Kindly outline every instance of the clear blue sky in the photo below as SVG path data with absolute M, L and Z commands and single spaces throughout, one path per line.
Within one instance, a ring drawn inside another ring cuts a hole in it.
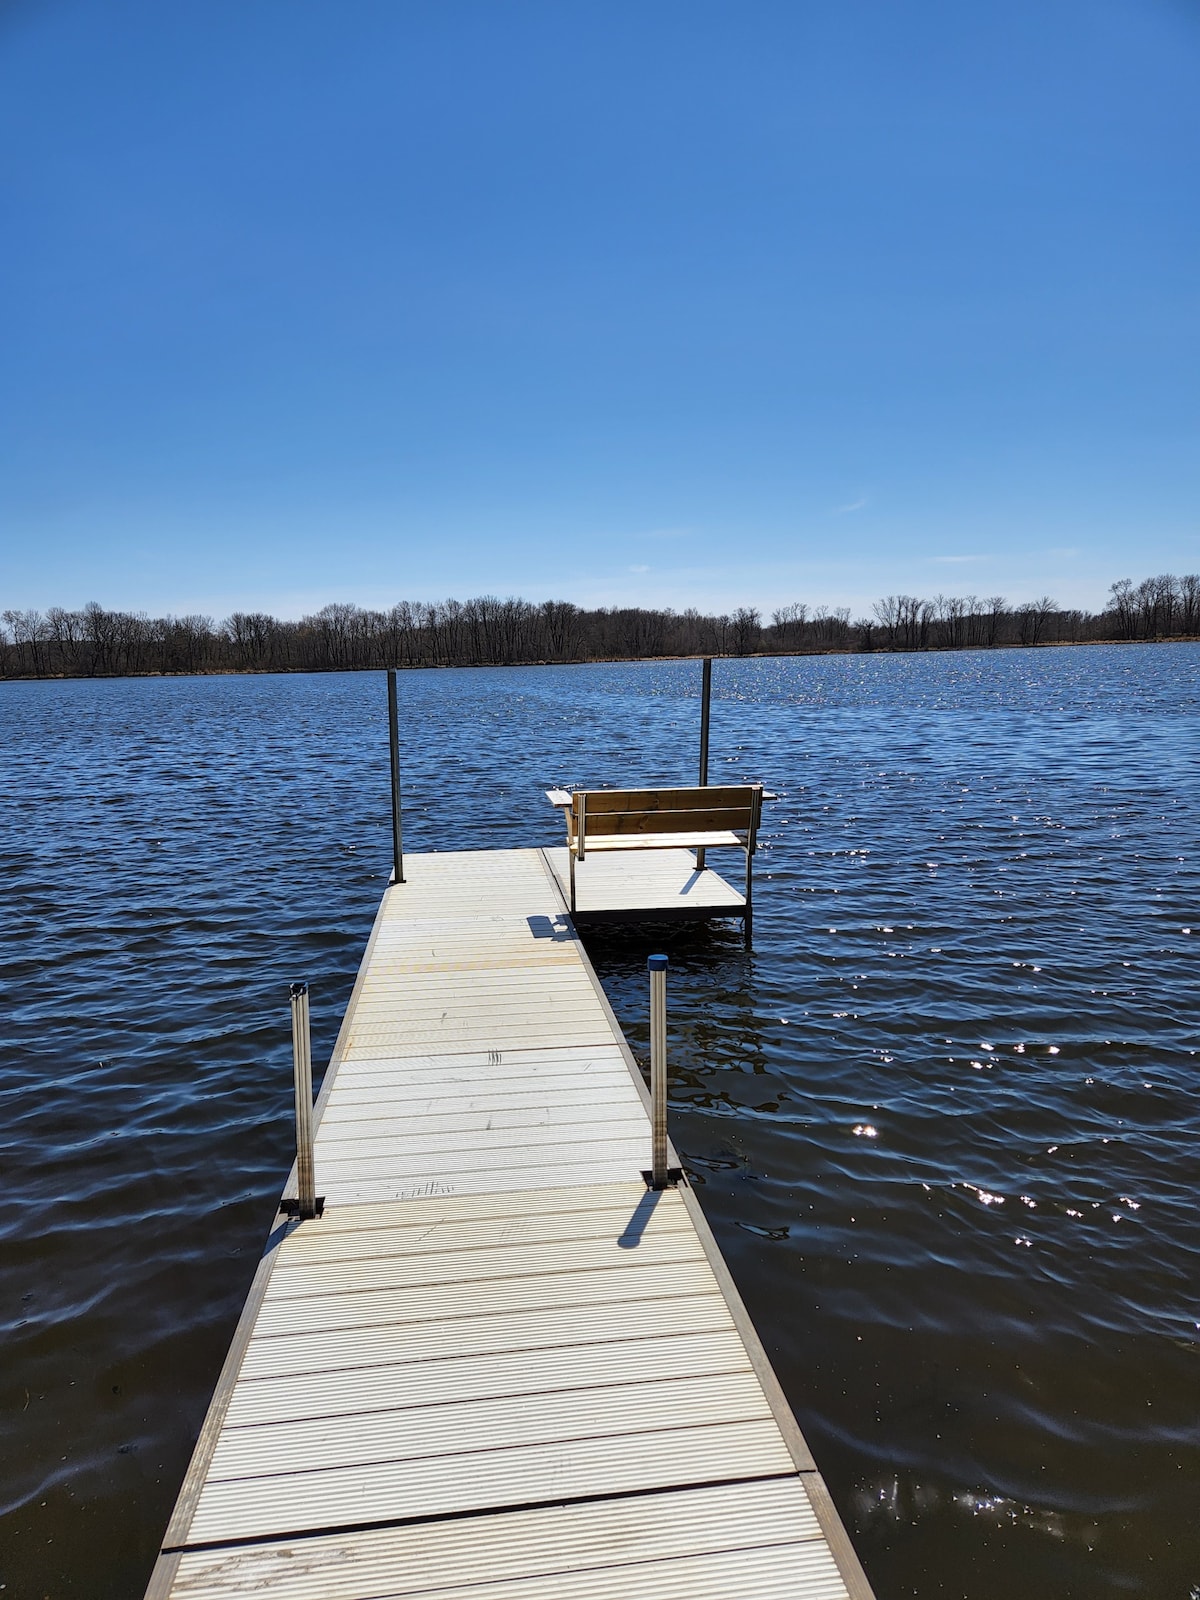
M 156 612 L 261 608 L 292 616 L 336 598 L 367 604 L 487 592 L 722 609 L 802 600 L 863 610 L 887 591 L 1041 595 L 1098 608 L 1113 578 L 1200 570 L 1200 4 L 1189 0 L 440 0 L 0 0 L 0 278 L 0 607 L 100 602 Z

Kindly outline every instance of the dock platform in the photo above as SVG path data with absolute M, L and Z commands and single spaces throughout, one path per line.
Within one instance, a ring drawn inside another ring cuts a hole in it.
M 147 1600 L 213 1600 L 264 1592 L 279 1600 L 560 1600 L 871 1600 L 868 1584 L 690 1188 L 646 1189 L 650 1134 L 644 1082 L 568 915 L 553 852 L 534 849 L 413 855 L 384 895 L 317 1104 L 316 1175 L 325 1215 L 306 1222 L 277 1217 L 147 1590 Z
M 573 919 L 577 925 L 646 921 L 708 920 L 712 918 L 743 916 L 746 897 L 710 867 L 698 871 L 693 850 L 673 849 L 644 853 L 593 855 L 577 868 L 576 909 Z M 564 896 L 569 896 L 569 861 L 566 847 L 542 851 Z

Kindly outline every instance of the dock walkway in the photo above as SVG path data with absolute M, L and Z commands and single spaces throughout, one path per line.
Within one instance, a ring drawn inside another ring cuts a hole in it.
M 317 1105 L 316 1171 L 324 1218 L 276 1221 L 148 1588 L 146 1600 L 217 1600 L 263 1592 L 278 1600 L 559 1600 L 869 1600 L 870 1590 L 690 1189 L 648 1192 L 649 1126 L 642 1079 L 569 918 L 549 853 L 533 849 L 409 856 L 405 883 L 386 890 Z

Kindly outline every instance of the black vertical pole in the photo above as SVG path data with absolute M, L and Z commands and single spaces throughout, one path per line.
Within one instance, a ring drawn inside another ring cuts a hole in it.
M 712 663 L 711 658 L 705 658 L 702 663 L 701 723 L 700 736 L 699 786 L 703 787 L 708 785 L 708 766 Z M 701 847 L 697 851 L 696 862 L 698 870 L 705 870 L 705 849 Z
M 394 883 L 404 883 L 401 820 L 401 801 L 396 670 L 392 668 L 387 671 L 389 736 L 394 860 Z

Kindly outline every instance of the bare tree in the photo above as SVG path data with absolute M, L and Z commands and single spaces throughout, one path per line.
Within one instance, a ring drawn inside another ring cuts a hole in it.
M 735 653 L 741 656 L 748 655 L 758 648 L 761 637 L 761 617 L 759 612 L 754 608 L 740 607 L 733 613 L 734 647 Z
M 1041 642 L 1048 623 L 1058 610 L 1056 601 L 1044 595 L 1040 600 L 1027 602 L 1018 607 L 1016 613 L 1019 625 L 1021 645 L 1034 646 Z
M 890 595 L 874 603 L 873 610 L 880 627 L 886 634 L 887 648 L 896 649 L 898 644 L 900 623 L 900 597 Z
M 232 646 L 239 664 L 245 668 L 264 667 L 271 659 L 270 649 L 272 641 L 278 629 L 275 619 L 264 613 L 235 613 L 222 624 L 222 633 Z
M 932 604 L 933 615 L 939 625 L 940 643 L 944 648 L 959 649 L 966 643 L 966 629 L 967 603 L 961 598 L 937 594 Z
M 986 642 L 989 647 L 995 647 L 999 640 L 1004 619 L 1008 613 L 1007 598 L 999 594 L 986 598 L 987 613 L 986 618 Z
M 96 602 L 92 600 L 83 607 L 84 634 L 90 649 L 89 671 L 93 674 L 107 674 L 117 670 L 116 655 L 118 640 L 118 615 L 107 611 Z
M 1200 620 L 1200 574 L 1183 575 L 1179 580 L 1180 611 L 1179 620 L 1179 630 L 1185 636 L 1192 636 L 1196 634 Z
M 50 607 L 46 618 L 55 659 L 54 670 L 75 676 L 81 669 L 81 656 L 84 639 L 84 621 L 81 613 L 58 607 Z
M 1138 621 L 1138 608 L 1134 593 L 1132 581 L 1126 578 L 1115 582 L 1110 586 L 1111 608 L 1115 615 L 1120 638 L 1131 639 L 1136 637 Z
M 772 612 L 772 626 L 776 641 L 783 649 L 798 649 L 803 641 L 804 629 L 807 618 L 807 606 L 802 603 L 791 603 Z
M 927 647 L 930 620 L 933 614 L 933 607 L 929 601 L 913 596 L 898 596 L 899 618 L 903 647 L 908 650 L 919 650 Z
M 814 611 L 812 625 L 814 635 L 819 644 L 827 649 L 845 648 L 849 630 L 849 608 L 836 608 L 832 610 L 821 605 Z
M 1173 575 L 1165 574 L 1143 580 L 1133 591 L 1133 600 L 1138 610 L 1141 635 L 1148 639 L 1170 635 L 1173 630 L 1174 618 L 1180 599 L 1177 581 Z
M 10 629 L 17 655 L 18 669 L 23 675 L 42 676 L 45 664 L 45 647 L 51 634 L 44 616 L 37 610 L 10 610 L 3 611 L 3 619 Z

